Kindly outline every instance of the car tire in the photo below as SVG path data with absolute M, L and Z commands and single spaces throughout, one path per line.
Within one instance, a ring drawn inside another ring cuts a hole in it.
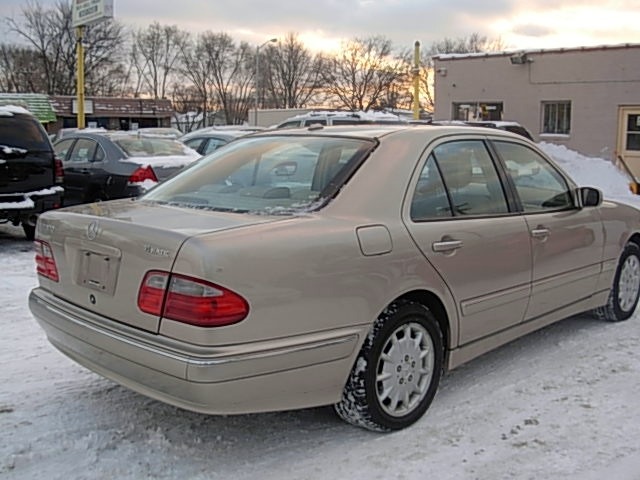
M 336 414 L 348 423 L 374 431 L 385 432 L 402 429 L 417 421 L 425 412 L 434 398 L 443 371 L 443 336 L 437 321 L 428 308 L 415 302 L 403 300 L 392 303 L 376 320 L 360 351 L 344 388 L 341 400 L 334 407 Z
M 33 241 L 35 239 L 35 235 L 36 227 L 37 226 L 25 223 L 22 223 L 22 228 L 27 240 Z
M 625 247 L 621 255 L 614 278 L 613 284 L 608 299 L 607 304 L 596 309 L 595 312 L 600 319 L 613 322 L 623 321 L 628 319 L 633 315 L 640 297 L 640 247 L 634 243 L 628 243 Z

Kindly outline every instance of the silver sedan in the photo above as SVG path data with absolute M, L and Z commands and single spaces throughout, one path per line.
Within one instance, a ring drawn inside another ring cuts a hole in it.
M 418 420 L 433 401 L 442 373 L 497 347 L 567 316 L 590 310 L 608 322 L 631 318 L 640 293 L 640 216 L 638 210 L 605 200 L 596 188 L 578 187 L 528 139 L 494 129 L 446 126 L 351 126 L 263 132 L 237 141 L 203 159 L 140 198 L 85 205 L 46 213 L 37 222 L 37 267 L 40 285 L 31 292 L 29 306 L 53 345 L 80 364 L 131 389 L 179 407 L 212 414 L 232 414 L 331 405 L 346 422 L 377 431 L 399 430 Z

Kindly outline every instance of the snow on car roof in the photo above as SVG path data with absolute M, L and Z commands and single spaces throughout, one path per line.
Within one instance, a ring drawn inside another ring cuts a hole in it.
M 358 118 L 364 120 L 378 121 L 381 120 L 392 120 L 396 121 L 401 119 L 398 115 L 386 112 L 378 111 L 342 111 L 339 110 L 335 111 L 314 111 L 303 114 L 299 114 L 289 118 L 285 121 L 289 121 L 299 119 L 304 119 L 316 117 L 337 116 Z
M 161 167 L 165 168 L 170 167 L 183 167 L 188 165 L 201 158 L 201 155 L 192 149 L 185 146 L 182 155 L 150 156 L 133 156 L 121 159 L 120 162 L 134 163 L 142 166 L 149 165 L 156 167 Z
M 16 114 L 22 114 L 33 115 L 30 111 L 23 107 L 15 105 L 0 105 L 0 116 L 10 117 Z

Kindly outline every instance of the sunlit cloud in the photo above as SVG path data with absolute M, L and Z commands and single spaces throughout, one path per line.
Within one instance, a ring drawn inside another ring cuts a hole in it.
M 599 6 L 571 6 L 539 11 L 534 10 L 522 11 L 510 17 L 497 20 L 491 25 L 491 30 L 497 33 L 507 45 L 516 48 L 553 48 L 628 43 L 640 43 L 640 10 L 626 10 L 622 12 Z

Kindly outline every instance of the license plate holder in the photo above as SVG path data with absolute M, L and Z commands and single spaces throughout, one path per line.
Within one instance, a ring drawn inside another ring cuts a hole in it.
M 87 288 L 112 296 L 114 295 L 120 262 L 119 257 L 91 251 L 87 250 L 79 250 L 79 267 L 77 271 L 76 283 Z

